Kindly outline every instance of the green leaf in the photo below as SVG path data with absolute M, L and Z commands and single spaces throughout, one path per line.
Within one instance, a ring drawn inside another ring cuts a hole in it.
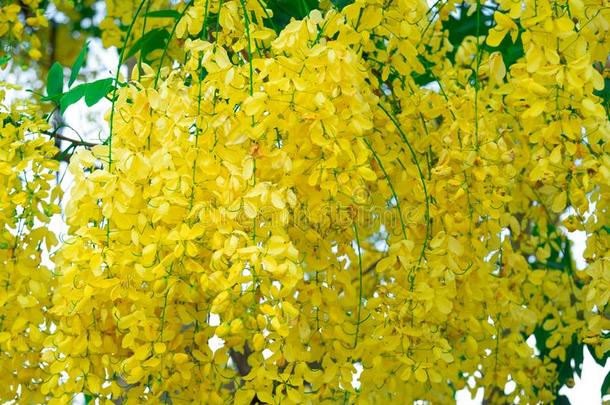
M 107 78 L 95 81 L 86 85 L 85 94 L 85 101 L 86 105 L 90 107 L 94 105 L 107 95 L 112 87 L 113 78 Z
M 558 395 L 554 402 L 554 405 L 571 405 L 570 401 L 569 400 L 565 395 L 560 395 L 559 397 Z
M 180 17 L 180 13 L 176 10 L 168 9 L 164 10 L 162 10 L 152 11 L 145 14 L 146 17 L 157 18 L 172 18 L 177 19 Z
M 0 58 L 0 65 L 4 65 L 5 64 L 11 59 L 11 55 L 5 55 L 1 57 Z
M 73 84 L 76 79 L 85 60 L 88 50 L 88 42 L 86 42 L 80 52 L 71 68 L 71 72 L 68 84 L 69 88 Z
M 592 345 L 587 345 L 588 350 L 598 365 L 604 367 L 607 361 L 610 356 L 610 352 L 608 352 L 604 353 L 601 357 L 598 357 L 594 346 Z
M 575 368 L 578 368 L 582 366 L 582 361 L 579 365 L 577 356 L 581 356 L 579 357 L 582 358 L 583 345 L 579 343 L 575 335 L 572 335 L 572 343 L 566 347 L 566 357 L 564 361 L 557 359 L 553 360 L 557 363 L 558 381 L 560 386 L 564 385 L 569 379 L 573 379 L 576 371 Z M 582 352 L 578 355 L 579 351 Z
M 340 10 L 350 4 L 354 3 L 354 0 L 332 0 L 332 3 Z
M 578 345 L 576 350 L 573 351 L 574 369 L 579 378 L 582 376 L 582 370 L 584 359 L 584 349 L 585 351 L 584 345 Z
M 610 371 L 606 376 L 602 384 L 601 389 L 601 395 L 602 397 L 606 395 L 610 394 Z
M 68 107 L 73 104 L 77 102 L 85 95 L 85 91 L 89 84 L 80 84 L 70 90 L 61 97 L 60 104 L 60 110 L 62 115 Z
M 277 32 L 287 25 L 291 20 L 293 18 L 299 20 L 303 18 L 308 14 L 310 10 L 316 9 L 318 6 L 318 1 L 314 0 L 268 0 L 265 4 L 268 9 L 272 10 L 271 24 Z M 353 0 L 348 0 L 346 1 L 342 1 L 348 3 L 353 2 Z
M 169 32 L 164 29 L 154 29 L 144 34 L 141 38 L 138 39 L 127 53 L 124 58 L 127 59 L 129 58 L 139 51 L 145 56 L 152 51 L 156 49 L 160 49 L 164 48 L 167 41 L 169 37 Z
M 61 64 L 55 62 L 50 69 L 47 76 L 47 82 L 46 86 L 47 94 L 49 97 L 61 94 L 63 91 L 63 68 Z

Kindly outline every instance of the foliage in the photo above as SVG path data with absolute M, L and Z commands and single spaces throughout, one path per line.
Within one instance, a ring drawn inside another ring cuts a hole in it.
M 557 391 L 580 374 L 585 346 L 602 365 L 610 354 L 610 271 L 608 267 L 610 180 L 610 68 L 608 63 L 610 9 L 599 2 L 544 0 L 495 3 L 403 0 L 331 1 L 193 0 L 179 3 L 160 0 L 106 0 L 106 14 L 98 29 L 87 29 L 81 20 L 93 17 L 94 1 L 12 1 L 0 8 L 0 32 L 8 70 L 27 65 L 45 78 L 45 94 L 33 103 L 2 103 L 0 181 L 5 186 L 0 211 L 0 279 L 5 282 L 0 313 L 1 399 L 21 403 L 67 404 L 78 392 L 99 403 L 327 403 L 452 402 L 457 390 L 484 388 L 486 403 L 564 403 Z M 64 62 L 44 63 L 37 51 L 57 44 L 40 40 L 49 6 L 66 13 L 72 35 L 118 48 L 120 62 L 132 67 L 131 75 L 87 81 L 81 69 L 86 63 L 88 45 L 66 52 L 74 55 L 69 75 Z M 109 133 L 101 144 L 65 137 L 57 115 L 81 99 L 90 107 L 105 97 L 110 100 Z M 585 269 L 575 267 L 567 232 L 586 234 Z M 65 200 L 54 182 L 60 160 L 66 160 L 74 181 Z M 61 210 L 69 233 L 59 244 L 47 224 Z M 52 270 L 43 263 L 43 243 L 51 254 Z

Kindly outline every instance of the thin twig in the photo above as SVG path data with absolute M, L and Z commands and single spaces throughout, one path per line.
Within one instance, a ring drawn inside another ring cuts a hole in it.
M 379 104 L 380 109 L 384 112 L 396 128 L 402 139 L 407 146 L 418 172 L 423 190 L 425 202 L 425 210 L 426 232 L 425 237 L 419 259 L 418 260 L 418 269 L 425 255 L 430 235 L 431 230 L 430 207 L 430 199 L 427 188 L 425 179 L 415 151 L 409 141 L 395 116 L 390 113 L 383 105 Z M 411 291 L 413 287 L 413 281 L 411 284 Z
M 65 136 L 55 132 L 53 132 L 46 131 L 43 133 L 55 139 L 68 142 L 76 146 L 93 147 L 100 144 L 82 140 L 78 140 L 68 137 Z

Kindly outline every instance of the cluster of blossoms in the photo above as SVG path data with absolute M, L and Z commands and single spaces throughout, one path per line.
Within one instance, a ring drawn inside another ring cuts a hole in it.
M 49 372 L 40 367 L 51 324 L 48 313 L 54 291 L 51 287 L 54 274 L 41 263 L 44 247 L 47 251 L 57 244 L 56 236 L 47 228 L 51 217 L 60 212 L 58 199 L 61 195 L 61 189 L 53 184 L 59 164 L 54 158 L 58 151 L 52 142 L 39 134 L 49 129 L 49 124 L 39 118 L 42 112 L 34 105 L 14 104 L 10 107 L 4 104 L 6 91 L 11 86 L 3 82 L 0 92 L 0 303 L 0 371 L 1 375 L 0 396 L 3 401 L 18 397 L 22 402 L 41 403 L 46 399 L 38 387 L 39 382 L 49 377 Z
M 48 22 L 43 13 L 41 0 L 23 0 L 19 1 L 11 0 L 7 0 L 0 4 L 0 37 L 2 48 L 9 47 L 22 48 L 32 60 L 40 60 L 44 51 L 41 47 L 41 40 L 37 33 L 38 30 L 48 26 Z M 0 49 L 5 53 L 8 49 Z
M 55 61 L 66 63 L 74 59 L 85 39 L 84 33 L 73 34 L 71 25 L 65 23 L 66 17 L 79 18 L 84 14 L 80 9 L 85 4 L 93 3 L 95 0 L 80 0 L 76 2 L 72 0 L 54 0 L 52 9 L 57 13 L 61 13 L 60 22 L 53 20 L 46 11 L 49 6 L 49 0 L 4 0 L 0 5 L 0 66 L 5 65 L 8 60 L 12 58 L 15 65 L 19 65 L 25 70 L 36 64 L 46 69 Z
M 135 43 L 135 33 L 170 26 L 166 46 L 135 66 L 132 76 L 113 93 L 109 137 L 105 144 L 76 150 L 68 166 L 74 181 L 64 212 L 69 235 L 54 256 L 53 274 L 42 267 L 39 244 L 53 238 L 42 226 L 58 208 L 48 182 L 54 165 L 52 143 L 25 135 L 48 130 L 43 123 L 22 115 L 1 125 L 0 176 L 11 196 L 2 199 L 1 278 L 8 284 L 2 299 L 0 341 L 2 376 L 15 382 L 0 387 L 1 399 L 64 405 L 78 392 L 106 403 L 171 403 L 370 404 L 420 399 L 448 404 L 469 380 L 484 388 L 489 402 L 551 403 L 558 390 L 562 367 L 585 342 L 600 359 L 610 353 L 610 271 L 608 267 L 610 182 L 610 108 L 598 94 L 609 85 L 610 8 L 599 2 L 575 0 L 502 1 L 490 12 L 482 3 L 440 2 L 431 8 L 419 0 L 358 0 L 339 10 L 328 2 L 280 30 L 267 24 L 271 11 L 259 0 L 197 0 L 177 5 L 177 13 L 147 19 L 164 1 L 110 1 L 102 38 L 108 46 Z M 453 12 L 477 14 L 477 34 L 454 46 L 444 25 Z M 585 269 L 577 269 L 572 260 L 567 232 L 586 232 Z M 497 47 L 518 42 L 522 52 L 509 62 Z M 484 12 L 494 13 L 493 28 L 479 21 Z M 433 78 L 426 87 L 419 82 L 425 75 Z M 526 340 L 537 337 L 535 350 Z

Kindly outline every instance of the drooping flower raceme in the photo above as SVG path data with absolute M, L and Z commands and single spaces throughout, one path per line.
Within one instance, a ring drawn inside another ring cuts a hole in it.
M 107 403 L 323 403 L 450 402 L 471 378 L 490 401 L 551 402 L 571 374 L 564 369 L 586 344 L 599 359 L 608 354 L 608 203 L 610 176 L 608 109 L 599 93 L 608 86 L 609 11 L 600 5 L 555 1 L 499 2 L 491 28 L 481 22 L 483 3 L 466 4 L 457 11 L 476 16 L 476 35 L 466 35 L 455 46 L 450 25 L 453 2 L 429 8 L 423 1 L 357 1 L 339 10 L 327 4 L 278 30 L 268 24 L 271 11 L 261 1 L 198 1 L 178 5 L 175 13 L 149 14 L 150 27 L 139 14 L 132 32 L 172 25 L 165 47 L 135 65 L 130 81 L 121 81 L 108 116 L 112 133 L 103 145 L 78 149 L 68 164 L 74 183 L 64 209 L 69 234 L 54 257 L 55 273 L 43 273 L 55 283 L 41 316 L 55 326 L 37 341 L 41 378 L 23 393 L 42 395 L 48 403 L 66 404 L 77 392 Z M 566 232 L 586 231 L 585 269 L 576 269 Z M 104 40 L 116 45 L 137 41 L 118 26 L 102 26 Z M 109 2 L 109 18 L 132 15 L 143 4 Z M 517 387 L 505 395 L 508 382 Z

